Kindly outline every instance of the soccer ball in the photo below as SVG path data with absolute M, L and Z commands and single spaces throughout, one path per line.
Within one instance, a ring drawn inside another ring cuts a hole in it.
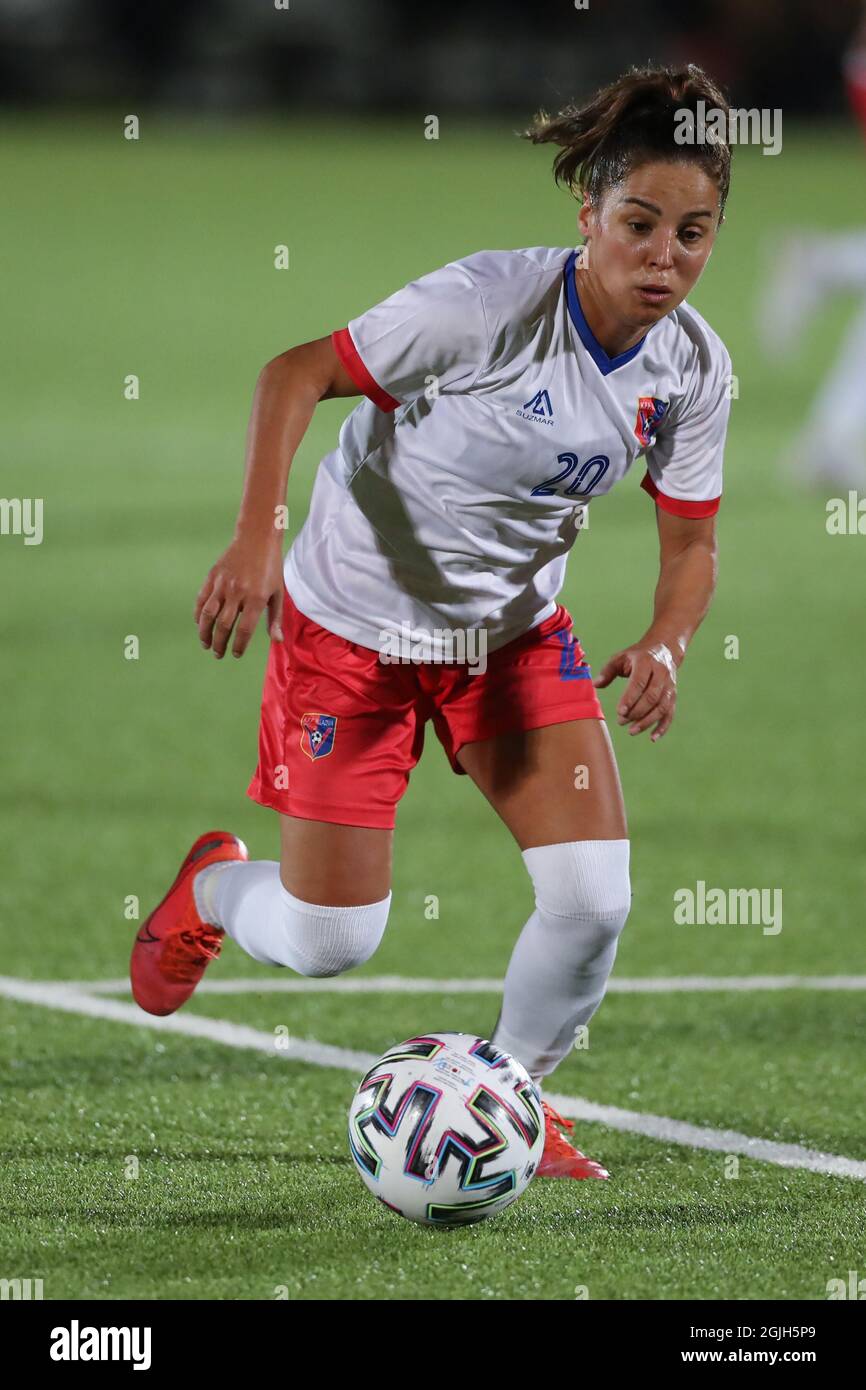
M 389 1208 L 408 1219 L 431 1225 L 461 1225 L 482 1220 L 504 1209 L 523 1193 L 539 1165 L 544 1143 L 544 1120 L 539 1089 L 516 1058 L 474 1034 L 445 1032 L 414 1037 L 389 1049 L 360 1082 L 348 1114 L 349 1148 L 362 1179 L 371 1192 Z

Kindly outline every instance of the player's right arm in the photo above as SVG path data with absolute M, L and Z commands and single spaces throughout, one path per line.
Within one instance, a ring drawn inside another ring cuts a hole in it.
M 239 657 L 245 651 L 262 611 L 267 609 L 268 636 L 281 641 L 280 616 L 283 592 L 282 531 L 276 526 L 277 508 L 284 504 L 291 462 L 320 400 L 360 395 L 359 388 L 339 359 L 330 335 L 293 347 L 268 362 L 258 376 L 248 430 L 243 491 L 233 540 L 211 569 L 197 597 L 194 614 L 202 644 L 220 658 L 225 654 L 234 628 L 233 654 Z
M 276 527 L 277 508 L 284 505 L 290 463 L 320 399 L 366 394 L 380 410 L 390 411 L 423 395 L 434 380 L 440 393 L 470 391 L 491 350 L 491 332 L 480 291 L 468 267 L 472 257 L 443 266 L 414 280 L 331 335 L 293 348 L 270 361 L 259 376 L 249 426 L 243 495 L 234 540 L 210 572 L 198 596 L 194 613 L 203 645 L 223 657 L 234 627 L 233 655 L 241 656 L 265 607 L 269 636 L 281 641 L 279 618 L 283 594 L 281 533 Z

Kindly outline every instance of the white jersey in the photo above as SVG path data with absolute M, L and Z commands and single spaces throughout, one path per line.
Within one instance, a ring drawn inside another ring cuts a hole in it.
M 582 504 L 608 493 L 641 454 L 647 461 L 643 485 L 661 508 L 683 516 L 706 517 L 718 509 L 729 402 L 730 359 L 724 345 L 702 317 L 684 302 L 653 326 L 635 347 L 610 359 L 584 319 L 575 285 L 576 252 L 568 247 L 475 252 L 415 280 L 331 335 L 341 360 L 366 398 L 346 417 L 337 446 L 318 466 L 307 519 L 286 557 L 285 584 L 301 613 L 346 639 L 378 650 L 396 628 L 427 645 L 433 659 L 450 659 L 431 634 L 483 627 L 490 652 L 552 615 L 563 582 L 567 555 L 579 531 Z

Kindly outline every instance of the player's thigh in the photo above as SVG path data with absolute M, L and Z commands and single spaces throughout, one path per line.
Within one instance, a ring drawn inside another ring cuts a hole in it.
M 328 906 L 347 906 L 380 902 L 389 892 L 391 882 L 393 830 L 336 824 L 281 814 L 281 881 L 288 891 L 303 901 Z
M 511 831 L 521 849 L 585 839 L 627 839 L 627 823 L 619 775 L 607 726 L 602 719 L 586 718 L 503 735 L 463 745 L 456 757 Z

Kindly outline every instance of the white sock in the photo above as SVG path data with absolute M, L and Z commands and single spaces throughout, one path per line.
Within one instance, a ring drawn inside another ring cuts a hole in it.
M 536 889 L 536 907 L 517 940 L 506 974 L 501 1012 L 492 1041 L 519 1059 L 536 1082 L 552 1071 L 573 1046 L 577 1027 L 588 1022 L 601 1002 L 616 953 L 618 939 L 630 909 L 629 840 L 578 841 L 529 849 L 522 854 Z
M 378 903 L 338 907 L 307 903 L 291 894 L 283 885 L 279 876 L 279 864 L 271 860 L 210 865 L 195 876 L 193 887 L 199 915 L 231 936 L 250 956 L 261 963 L 289 967 L 306 976 L 334 976 L 365 962 L 375 951 L 385 930 L 392 893 Z

